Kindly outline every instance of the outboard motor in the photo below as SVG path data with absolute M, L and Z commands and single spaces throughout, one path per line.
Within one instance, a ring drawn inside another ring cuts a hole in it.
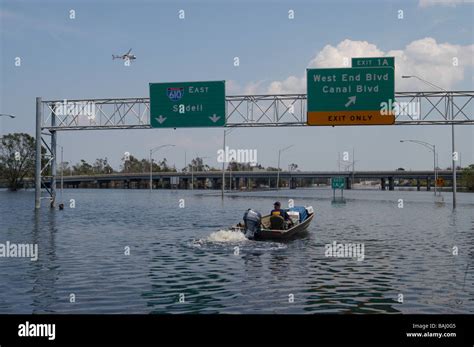
M 262 217 L 260 213 L 251 209 L 248 209 L 245 213 L 243 218 L 245 226 L 245 235 L 249 240 L 254 239 L 256 234 L 261 231 L 261 221 Z

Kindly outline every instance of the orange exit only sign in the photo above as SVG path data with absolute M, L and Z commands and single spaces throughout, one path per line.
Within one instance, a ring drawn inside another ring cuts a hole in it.
M 395 116 L 392 111 L 386 115 L 382 115 L 380 110 L 348 110 L 346 111 L 315 111 L 307 113 L 307 124 L 310 125 L 331 126 L 340 125 L 390 125 L 395 123 Z

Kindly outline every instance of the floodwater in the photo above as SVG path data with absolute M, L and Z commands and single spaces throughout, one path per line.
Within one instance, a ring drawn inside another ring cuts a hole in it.
M 449 193 L 444 193 L 445 204 L 435 203 L 431 192 L 345 190 L 346 204 L 331 204 L 332 190 L 316 189 L 236 193 L 221 199 L 218 191 L 124 190 L 64 190 L 65 211 L 51 210 L 45 205 L 38 214 L 34 212 L 34 193 L 30 191 L 10 192 L 0 190 L 0 242 L 38 244 L 38 261 L 15 257 L 0 257 L 0 313 L 474 313 L 473 277 L 474 237 L 474 194 L 458 193 L 458 208 L 453 213 Z M 292 198 L 296 205 L 313 205 L 316 214 L 307 236 L 290 242 L 254 242 L 228 231 L 228 227 L 241 219 L 245 210 L 250 207 L 267 214 L 275 200 L 280 200 L 284 208 Z M 363 259 L 326 256 L 326 245 L 334 242 L 364 245 Z M 70 208 L 71 198 L 76 208 Z

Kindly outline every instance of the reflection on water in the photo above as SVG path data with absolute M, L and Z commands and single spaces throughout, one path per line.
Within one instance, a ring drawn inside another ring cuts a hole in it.
M 448 195 L 444 204 L 435 203 L 430 192 L 345 191 L 346 204 L 331 204 L 331 190 L 305 190 L 232 194 L 222 201 L 217 194 L 197 191 L 65 190 L 65 199 L 75 198 L 77 208 L 54 211 L 44 208 L 38 212 L 33 211 L 33 192 L 0 192 L 0 242 L 37 243 L 40 258 L 35 262 L 27 258 L 0 258 L 0 313 L 335 313 L 474 313 L 473 272 L 474 195 L 459 194 L 459 207 L 454 213 L 451 209 Z M 242 218 L 243 212 L 250 207 L 265 213 L 276 199 L 284 202 L 290 198 L 300 205 L 312 205 L 317 213 L 306 237 L 288 242 L 260 242 L 250 241 L 227 229 Z M 365 248 L 364 260 L 325 257 L 325 245 L 334 242 L 343 243 L 363 243 Z M 187 208 L 179 209 L 178 199 L 185 199 Z M 397 208 L 400 197 L 404 200 L 404 208 Z M 75 302 L 69 300 L 73 293 Z

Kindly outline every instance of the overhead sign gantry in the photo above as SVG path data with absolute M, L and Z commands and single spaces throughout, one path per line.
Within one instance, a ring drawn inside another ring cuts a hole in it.
M 138 129 L 191 127 L 268 127 L 322 125 L 380 125 L 384 124 L 407 125 L 474 125 L 474 91 L 442 91 L 394 92 L 394 59 L 390 57 L 376 58 L 352 58 L 352 68 L 334 69 L 308 69 L 308 94 L 246 95 L 226 96 L 225 91 L 225 81 L 159 83 L 150 83 L 150 98 L 135 98 L 44 100 L 40 97 L 36 97 L 36 157 L 35 180 L 35 208 L 40 208 L 41 199 L 48 198 L 54 207 L 56 191 L 56 145 L 58 131 L 87 130 Z M 420 113 L 401 112 L 383 115 L 381 104 L 388 103 L 387 110 L 392 110 L 390 101 L 394 102 L 395 96 L 400 103 L 418 103 Z M 48 197 L 41 197 L 42 187 L 48 191 Z M 48 166 L 51 170 L 51 176 L 42 175 Z M 50 145 L 42 135 L 51 135 Z M 48 153 L 42 155 L 42 144 Z M 453 131 L 452 152 L 455 153 Z M 41 165 L 46 157 L 46 166 Z

